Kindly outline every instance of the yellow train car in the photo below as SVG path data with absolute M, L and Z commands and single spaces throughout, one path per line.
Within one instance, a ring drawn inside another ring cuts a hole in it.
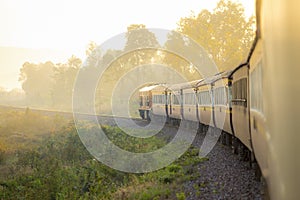
M 139 112 L 140 116 L 142 119 L 146 119 L 150 120 L 150 111 L 152 107 L 152 91 L 154 88 L 160 86 L 158 85 L 152 85 L 144 87 L 139 90 Z
M 248 99 L 249 93 L 248 89 L 249 83 L 248 75 L 249 71 L 248 66 L 247 64 L 242 64 L 234 70 L 232 72 L 230 76 L 230 79 L 232 79 L 232 98 L 231 102 L 232 112 L 232 122 L 234 135 L 252 152 L 252 148 L 251 139 L 249 125 L 249 103 Z
M 251 133 L 254 151 L 256 158 L 268 185 L 270 198 L 276 200 L 286 199 L 295 200 L 300 198 L 300 192 L 299 188 L 300 182 L 300 136 L 299 132 L 300 128 L 300 81 L 299 77 L 300 71 L 299 65 L 300 61 L 300 11 L 299 13 L 300 2 L 293 0 L 257 0 L 256 4 L 257 32 L 256 41 L 253 47 L 253 51 L 249 59 L 250 63 L 250 121 Z
M 226 133 L 233 134 L 232 128 L 231 125 L 231 101 L 232 97 L 231 90 L 231 81 L 229 78 L 230 73 L 231 75 L 231 71 L 227 71 L 222 73 L 212 82 L 213 86 L 214 106 L 214 113 L 215 127 L 220 129 L 226 132 Z
M 152 104 L 151 113 L 154 115 L 166 117 L 169 117 L 168 110 L 168 104 L 167 91 L 167 86 L 165 85 L 157 85 L 156 87 L 152 88 Z
M 197 91 L 198 101 L 198 113 L 200 121 L 201 124 L 208 125 L 214 127 L 213 110 L 213 101 L 212 94 L 211 85 L 210 81 L 204 80 L 200 82 L 199 82 L 196 87 Z

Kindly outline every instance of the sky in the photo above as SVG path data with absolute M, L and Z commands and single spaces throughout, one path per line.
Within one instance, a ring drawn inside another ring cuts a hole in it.
M 104 1 L 98 0 L 16 0 L 0 0 L 0 47 L 14 47 L 36 49 L 49 49 L 59 51 L 69 57 L 73 54 L 83 59 L 86 47 L 90 41 L 94 41 L 99 45 L 114 36 L 121 33 L 126 32 L 128 24 L 145 24 L 147 28 L 160 28 L 170 30 L 175 29 L 180 18 L 190 16 L 192 11 L 197 14 L 203 9 L 213 10 L 219 0 L 152 0 L 150 1 L 132 0 L 123 1 L 111 0 Z M 254 0 L 232 0 L 232 1 L 242 3 L 245 7 L 247 17 L 253 14 L 254 6 Z M 4 86 L 5 88 L 20 87 L 16 77 L 9 83 L 0 77 L 0 86 Z M 13 69 L 9 68 L 1 67 L 6 64 L 0 60 L 0 75 L 8 71 L 15 71 L 8 74 L 16 74 L 21 66 L 17 66 Z M 55 62 L 61 62 L 61 57 Z M 45 58 L 41 58 L 40 62 L 43 62 Z

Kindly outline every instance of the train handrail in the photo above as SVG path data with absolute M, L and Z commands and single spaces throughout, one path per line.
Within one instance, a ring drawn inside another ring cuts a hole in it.
M 232 99 L 231 102 L 231 106 L 242 106 L 247 107 L 247 99 Z
M 247 99 L 232 99 L 231 102 L 247 102 Z

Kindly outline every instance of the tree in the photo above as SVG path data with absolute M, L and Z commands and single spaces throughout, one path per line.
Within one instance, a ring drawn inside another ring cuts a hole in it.
M 88 44 L 88 46 L 85 52 L 86 54 L 86 56 L 90 56 L 94 50 L 95 50 L 97 46 L 96 42 L 92 41 Z
M 126 36 L 127 41 L 124 50 L 125 52 L 132 51 L 133 51 L 128 60 L 128 64 L 132 66 L 138 66 L 138 65 L 151 63 L 153 57 L 155 57 L 156 50 L 150 51 L 144 48 L 146 48 L 146 47 L 155 49 L 160 47 L 160 45 L 157 40 L 155 34 L 146 29 L 146 26 L 142 24 L 133 24 L 129 26 L 128 25 Z
M 87 55 L 86 61 L 84 65 L 90 67 L 97 67 L 99 65 L 99 61 L 101 61 L 103 56 L 100 48 L 95 42 L 91 41 L 88 45 L 87 49 L 86 50 L 86 57 Z
M 192 16 L 181 19 L 178 25 L 178 31 L 188 36 L 194 40 L 208 52 L 220 70 L 225 70 L 233 68 L 245 60 L 251 47 L 254 36 L 253 23 L 254 25 L 254 16 L 247 20 L 244 15 L 244 9 L 241 4 L 232 2 L 229 0 L 221 0 L 217 5 L 217 7 L 211 12 L 204 10 L 200 12 L 197 16 Z
M 53 83 L 53 78 L 55 65 L 52 62 L 48 61 L 48 62 L 36 64 L 27 62 L 23 64 L 22 68 L 20 70 L 20 76 L 19 81 L 21 81 L 23 90 L 25 91 L 27 102 L 28 103 L 32 105 L 41 106 L 49 105 L 51 101 L 51 91 Z
M 199 60 L 200 55 L 198 53 L 196 54 L 197 58 L 192 59 L 188 59 L 193 55 L 194 52 L 190 52 L 194 49 L 190 40 L 189 42 L 189 38 L 175 31 L 170 32 L 167 37 L 168 38 L 165 44 L 165 48 L 170 52 L 163 52 L 164 54 L 163 59 L 163 63 L 168 66 L 170 66 L 176 71 L 182 75 L 189 80 L 193 80 L 201 78 L 199 74 L 195 72 L 194 67 L 192 61 L 196 59 Z M 173 80 L 170 82 L 177 82 L 179 81 Z M 171 52 L 175 50 L 177 51 L 175 52 Z
M 77 73 L 80 68 L 82 63 L 81 59 L 77 58 L 76 56 L 72 55 L 68 60 L 68 62 L 63 64 L 57 64 L 54 70 L 55 72 L 53 78 L 54 79 L 53 83 L 52 92 L 51 90 L 53 105 L 51 106 L 59 107 L 65 109 L 70 109 L 72 104 L 72 94 L 75 81 Z

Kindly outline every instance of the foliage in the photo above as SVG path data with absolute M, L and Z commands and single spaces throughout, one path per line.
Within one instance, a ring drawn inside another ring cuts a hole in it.
M 102 126 L 102 128 L 109 140 L 114 142 L 114 144 L 127 151 L 132 152 L 140 153 L 154 151 L 164 146 L 165 142 L 155 137 L 143 138 L 134 137 L 129 135 L 124 132 L 119 128 L 118 127 Z M 139 130 L 135 130 L 137 135 Z
M 5 145 L 4 150 L 11 152 L 17 149 L 23 150 L 38 146 L 40 141 L 42 141 L 44 137 L 53 134 L 57 134 L 62 127 L 66 125 L 69 120 L 59 115 L 45 115 L 38 112 L 32 110 L 28 108 L 24 110 L 20 109 L 8 109 L 0 108 L 0 142 L 1 140 L 0 148 Z
M 53 81 L 54 81 L 52 87 L 50 91 L 51 95 L 52 105 L 50 106 L 53 106 L 62 110 L 71 110 L 72 94 L 76 76 L 81 66 L 82 62 L 78 57 L 72 56 L 73 57 L 69 58 L 67 63 L 59 64 L 57 64 L 54 70 Z
M 147 200 L 154 199 L 186 199 L 185 195 L 182 191 L 182 183 L 186 181 L 193 180 L 199 177 L 192 174 L 195 174 L 194 170 L 189 170 L 197 163 L 203 162 L 207 158 L 199 158 L 199 149 L 192 147 L 177 160 L 173 163 L 168 166 L 154 172 L 149 173 L 136 177 L 131 181 L 130 180 L 130 185 L 127 185 L 119 189 L 113 196 L 116 199 L 143 199 Z
M 178 200 L 185 200 L 186 198 L 185 193 L 183 192 L 179 193 L 176 193 L 176 196 Z
M 206 10 L 201 11 L 197 16 L 193 15 L 189 17 L 182 18 L 178 24 L 178 31 L 188 36 L 194 40 L 208 52 L 220 70 L 227 70 L 235 67 L 242 62 L 246 60 L 248 54 L 254 38 L 254 31 L 253 27 L 254 23 L 254 16 L 247 20 L 244 15 L 244 9 L 241 4 L 232 2 L 229 0 L 220 0 L 213 12 Z M 172 35 L 169 35 L 171 41 L 173 40 Z
M 160 46 L 154 34 L 148 30 L 144 24 L 132 24 L 128 26 L 126 35 L 127 39 L 127 42 L 124 49 L 125 51 L 132 50 L 144 47 L 150 47 L 157 48 Z
M 187 167 L 194 163 L 197 156 L 197 149 L 192 148 L 174 163 L 164 168 L 151 173 L 141 174 L 132 174 L 120 172 L 110 168 L 95 160 L 86 149 L 79 138 L 73 123 L 68 123 L 57 116 L 53 118 L 36 113 L 26 108 L 25 112 L 17 111 L 6 111 L 5 115 L 0 116 L 2 127 L 1 131 L 7 130 L 6 134 L 19 129 L 24 129 L 24 135 L 31 135 L 31 142 L 27 141 L 27 147 L 22 147 L 15 143 L 9 144 L 10 151 L 5 151 L 3 159 L 0 165 L 1 174 L 0 179 L 0 199 L 18 199 L 22 198 L 31 199 L 114 199 L 118 198 L 139 199 L 158 199 L 175 198 L 181 191 L 180 183 L 186 180 L 189 176 L 191 172 Z M 106 134 L 113 143 L 129 151 L 144 152 L 151 151 L 160 148 L 166 142 L 158 138 L 137 139 L 126 134 L 116 127 L 104 126 L 103 128 Z M 95 125 L 87 123 L 82 123 L 82 129 L 89 129 Z M 52 126 L 46 126 L 45 120 L 54 120 Z M 11 125 L 11 120 L 19 122 L 14 129 Z M 33 141 L 37 139 L 39 140 L 38 145 Z M 3 116 L 7 116 L 5 121 Z M 38 124 L 43 122 L 43 126 Z M 2 149 L 7 149 L 5 145 Z M 190 159 L 194 161 L 187 162 Z M 64 125 L 60 125 L 63 121 Z
M 50 93 L 51 87 L 53 83 L 53 79 L 52 78 L 54 74 L 54 70 L 55 66 L 52 62 L 49 61 L 45 63 L 36 64 L 27 62 L 23 64 L 22 68 L 20 70 L 20 76 L 19 81 L 23 82 L 22 83 L 22 87 L 26 94 L 27 100 L 29 102 L 32 104 L 36 104 L 44 106 L 50 104 Z
M 92 198 L 97 199 L 102 198 L 108 198 L 110 193 L 126 182 L 127 174 L 116 171 L 105 166 L 93 159 L 82 144 L 78 136 L 75 127 L 66 127 L 61 130 L 61 134 L 53 136 L 46 140 L 36 149 L 21 151 L 17 151 L 16 156 L 16 161 L 11 164 L 13 174 L 7 175 L 5 181 L 0 182 L 0 199 L 17 199 L 24 197 L 31 199 L 76 199 L 80 198 L 88 199 Z
M 49 61 L 48 62 L 35 64 L 36 63 L 25 62 L 20 70 L 20 76 L 19 80 L 22 84 L 22 87 L 25 93 L 26 97 L 26 104 L 32 106 L 37 106 L 45 108 L 62 108 L 65 110 L 71 109 L 73 87 L 75 80 L 77 74 L 82 62 L 79 58 L 73 56 L 69 58 L 68 63 L 61 63 L 55 64 Z

